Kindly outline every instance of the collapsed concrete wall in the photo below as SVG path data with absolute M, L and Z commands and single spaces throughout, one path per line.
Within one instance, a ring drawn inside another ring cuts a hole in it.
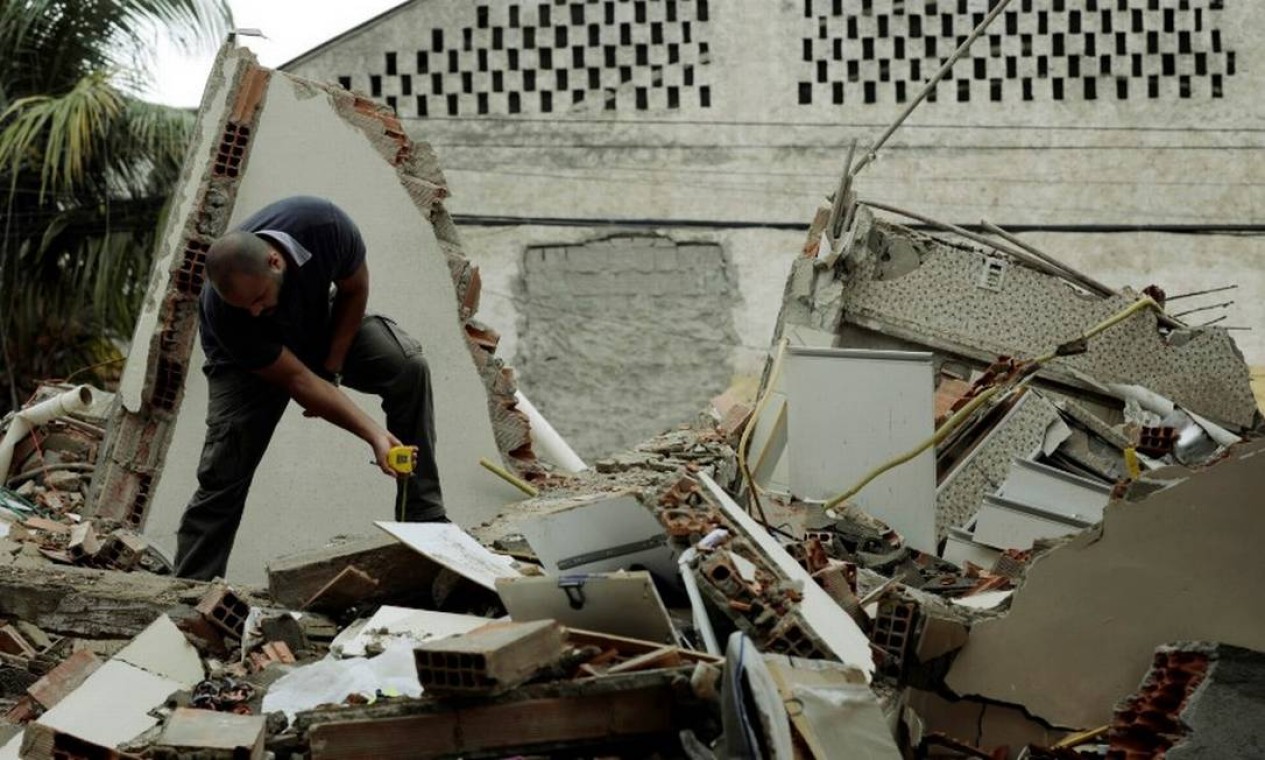
M 977 624 L 947 676 L 946 684 L 958 693 L 1024 706 L 1031 714 L 1058 726 L 1086 728 L 1109 723 L 1114 703 L 1133 691 L 1151 663 L 1152 651 L 1162 643 L 1183 640 L 1217 641 L 1258 650 L 1265 649 L 1265 604 L 1256 590 L 1265 580 L 1265 559 L 1254 542 L 1234 537 L 1260 536 L 1265 522 L 1259 499 L 1265 484 L 1265 444 L 1256 442 L 1236 447 L 1228 458 L 1199 471 L 1174 466 L 1149 473 L 1128 498 L 1109 504 L 1100 528 L 1086 532 L 1034 562 L 1004 617 Z
M 326 197 L 347 211 L 360 227 L 367 246 L 372 285 L 369 309 L 389 315 L 424 344 L 435 386 L 439 466 L 450 517 L 466 525 L 488 518 L 516 493 L 480 468 L 480 457 L 520 464 L 533 460 L 526 419 L 514 409 L 512 373 L 494 356 L 496 333 L 471 319 L 479 304 L 480 275 L 464 256 L 454 227 L 442 203 L 448 192 L 437 161 L 427 146 L 410 141 L 389 112 L 351 93 L 260 68 L 247 51 L 225 50 L 216 63 L 205 96 L 200 129 L 157 262 L 146 311 L 134 337 L 134 349 L 94 487 L 95 514 L 144 526 L 155 543 L 171 549 L 181 510 L 196 486 L 195 472 L 204 431 L 206 389 L 200 348 L 195 348 L 197 294 L 201 286 L 203 257 L 212 240 L 261 206 L 284 196 L 303 193 Z M 335 535 L 365 531 L 372 518 L 389 516 L 393 485 L 367 464 L 364 444 L 327 424 L 304 419 L 295 406 L 285 416 L 257 474 L 229 574 L 237 580 L 260 580 L 266 558 L 318 546 Z M 371 414 L 378 415 L 375 399 L 351 394 Z
M 838 270 L 822 267 L 816 258 L 796 262 L 782 321 L 833 332 L 851 328 L 876 334 L 878 339 L 925 345 L 945 357 L 986 365 L 999 356 L 1030 357 L 1042 355 L 1127 307 L 1134 300 L 1128 292 L 1105 297 L 1074 288 L 1065 280 L 1037 270 L 1003 254 L 954 243 L 876 219 L 868 209 L 862 208 Z M 1259 415 L 1250 385 L 1250 372 L 1228 331 L 1216 326 L 1162 329 L 1157 314 L 1148 311 L 1102 333 L 1082 354 L 1060 357 L 1042 369 L 1041 376 L 1083 394 L 1109 396 L 1105 383 L 1139 384 L 1209 418 L 1240 428 L 1252 426 Z

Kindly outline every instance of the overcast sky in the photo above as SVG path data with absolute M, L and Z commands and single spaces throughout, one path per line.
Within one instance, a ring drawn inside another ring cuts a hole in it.
M 254 51 L 264 66 L 275 67 L 393 6 L 401 4 L 400 0 L 268 0 L 229 0 L 236 28 L 259 28 L 268 38 L 240 37 L 240 42 Z M 197 106 L 214 56 L 214 50 L 190 57 L 160 43 L 154 90 L 145 96 L 150 99 L 175 106 Z

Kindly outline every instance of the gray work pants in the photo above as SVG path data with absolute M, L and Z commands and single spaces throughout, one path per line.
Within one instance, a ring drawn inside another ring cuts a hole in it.
M 176 575 L 205 581 L 224 576 L 254 474 L 289 401 L 289 395 L 249 371 L 223 366 L 208 369 L 209 396 L 206 437 L 197 475 L 199 486 L 186 508 L 177 535 Z M 446 519 L 434 451 L 435 435 L 430 374 L 419 343 L 388 318 L 374 315 L 365 316 L 344 362 L 344 386 L 381 397 L 388 430 L 405 444 L 418 446 L 418 463 L 413 477 L 401 481 L 397 488 L 405 490 L 403 513 L 399 514 L 399 492 L 392 513 L 396 521 L 434 521 Z

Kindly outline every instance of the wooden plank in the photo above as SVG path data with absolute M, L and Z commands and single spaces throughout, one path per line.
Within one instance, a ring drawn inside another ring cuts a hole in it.
M 441 566 L 422 557 L 392 537 L 384 534 L 314 551 L 285 556 L 268 563 L 269 594 L 281 605 L 294 608 L 310 599 L 348 567 L 353 565 L 366 574 L 378 580 L 379 584 L 371 599 L 366 601 L 401 603 L 414 599 L 429 601 L 431 586 Z
M 384 757 L 434 758 L 494 750 L 508 752 L 559 743 L 610 740 L 673 731 L 672 713 L 674 700 L 670 687 L 660 686 L 646 689 L 603 694 L 518 701 L 407 717 L 322 723 L 310 729 L 311 760 L 371 760 Z
M 43 531 L 59 535 L 68 535 L 71 531 L 71 526 L 48 519 L 40 517 L 32 517 L 25 520 L 22 524 L 31 529 Z
M 676 647 L 666 646 L 648 653 L 635 657 L 613 666 L 607 670 L 607 674 L 615 674 L 669 667 L 678 667 L 682 661 L 680 651 Z
M 571 628 L 567 630 L 566 637 L 569 644 L 579 647 L 586 646 L 595 646 L 604 651 L 615 650 L 621 657 L 638 656 L 657 651 L 663 646 L 659 643 L 646 641 L 586 630 Z M 687 662 L 699 662 L 715 664 L 724 663 L 724 658 L 693 650 L 677 649 L 681 659 Z

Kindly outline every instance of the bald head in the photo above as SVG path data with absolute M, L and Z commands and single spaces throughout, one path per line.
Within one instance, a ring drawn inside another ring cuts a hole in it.
M 254 316 L 270 313 L 277 306 L 285 267 L 285 259 L 266 240 L 252 233 L 239 231 L 229 233 L 216 240 L 208 250 L 206 262 L 206 275 L 218 295 L 230 305 L 247 310 Z
M 208 252 L 206 262 L 206 275 L 218 293 L 223 297 L 231 297 L 240 275 L 251 277 L 258 277 L 267 274 L 269 267 L 269 255 L 272 249 L 262 238 L 250 232 L 236 231 L 222 236 L 213 243 Z

